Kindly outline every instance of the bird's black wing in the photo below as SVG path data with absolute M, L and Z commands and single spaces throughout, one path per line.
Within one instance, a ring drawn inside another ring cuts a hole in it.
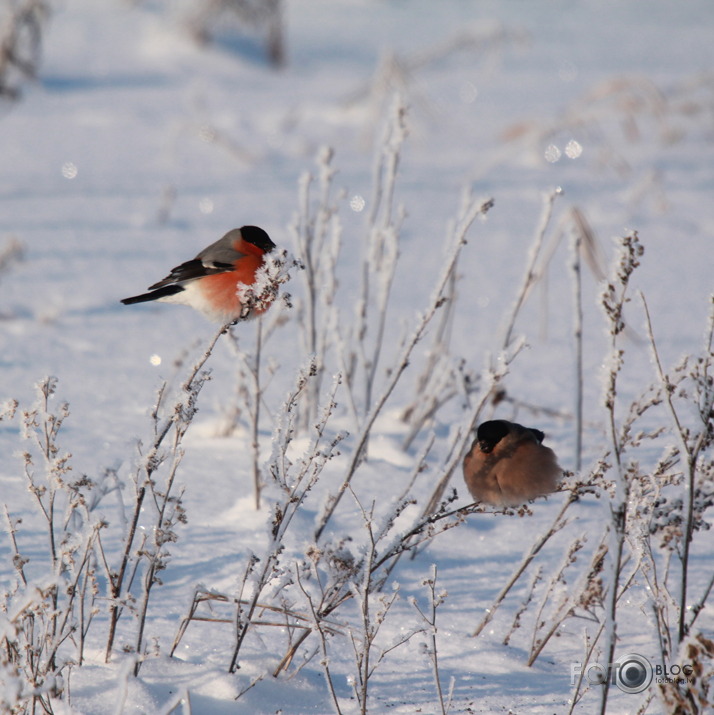
M 149 287 L 149 291 L 173 284 L 178 284 L 204 277 L 233 270 L 235 266 L 231 263 L 227 263 L 216 261 L 205 261 L 195 258 L 180 265 L 173 268 L 167 277 Z

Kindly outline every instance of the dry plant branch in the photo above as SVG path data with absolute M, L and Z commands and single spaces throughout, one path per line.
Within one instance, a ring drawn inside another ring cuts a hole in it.
M 505 646 L 509 645 L 510 641 L 516 630 L 520 628 L 522 619 L 529 606 L 533 599 L 535 590 L 537 586 L 541 581 L 543 568 L 539 566 L 532 577 L 526 591 L 526 595 L 514 616 L 510 629 L 502 641 Z
M 482 505 L 473 504 L 453 510 L 449 509 L 449 501 L 445 501 L 432 513 L 417 517 L 411 525 L 398 534 L 391 536 L 394 523 L 406 507 L 412 503 L 410 498 L 397 505 L 378 532 L 374 532 L 375 546 L 380 548 L 376 550 L 372 560 L 370 581 L 372 592 L 382 590 L 386 578 L 402 554 L 463 523 L 468 516 L 487 511 Z M 315 564 L 325 561 L 330 578 L 327 584 L 321 586 L 321 598 L 316 611 L 318 617 L 323 619 L 333 615 L 339 607 L 354 597 L 354 584 L 363 583 L 365 563 L 364 559 L 357 560 L 341 547 L 336 550 L 328 546 L 322 549 L 313 546 L 308 553 L 308 559 L 314 564 L 310 568 L 315 571 Z M 276 676 L 288 667 L 298 649 L 311 633 L 305 632 L 291 646 L 274 672 Z M 502 513 L 511 515 L 517 512 L 506 508 Z M 320 577 L 315 574 L 315 582 L 321 583 Z
M 182 619 L 168 655 L 173 656 L 184 637 L 189 625 L 195 622 L 235 624 L 235 615 L 216 616 L 211 608 L 206 616 L 200 612 L 204 604 L 219 605 L 224 604 L 234 606 L 237 611 L 251 606 L 251 600 L 199 587 L 194 592 L 187 614 Z M 315 625 L 314 616 L 296 610 L 285 605 L 276 606 L 268 602 L 257 601 L 253 610 L 258 613 L 251 622 L 251 627 L 266 627 L 291 630 L 310 631 Z M 330 636 L 343 633 L 343 625 L 333 620 L 323 619 L 318 623 L 325 635 Z M 279 619 L 266 619 L 265 612 L 282 617 Z
M 203 353 L 190 369 L 181 387 L 181 393 L 174 404 L 170 415 L 162 419 L 159 414 L 159 407 L 164 399 L 165 383 L 159 390 L 152 414 L 154 436 L 149 450 L 144 454 L 139 443 L 140 463 L 134 476 L 134 502 L 117 569 L 110 568 L 101 541 L 99 545 L 109 586 L 110 611 L 105 657 L 106 663 L 110 660 L 116 634 L 117 625 L 125 604 L 131 601 L 129 590 L 140 558 L 149 553 L 153 554 L 152 558 L 157 558 L 159 551 L 144 552 L 144 543 L 135 556 L 133 552 L 140 517 L 147 492 L 155 493 L 154 475 L 166 458 L 161 449 L 164 441 L 173 427 L 175 438 L 171 446 L 174 464 L 163 492 L 164 508 L 171 498 L 170 491 L 178 462 L 181 442 L 196 412 L 198 395 L 209 376 L 208 372 L 200 373 L 211 355 L 218 340 L 230 326 L 225 324 L 212 337 Z M 141 645 L 145 614 L 156 568 L 160 563 L 156 561 L 152 571 L 151 584 L 145 584 L 145 596 L 142 607 L 144 617 L 140 618 L 138 645 Z M 163 511 L 159 507 L 159 519 L 163 519 Z M 164 532 L 159 526 L 159 535 Z
M 545 235 L 551 220 L 554 202 L 562 193 L 562 189 L 558 188 L 544 195 L 542 213 L 536 229 L 535 236 L 529 252 L 525 274 L 521 284 L 508 320 L 505 325 L 501 342 L 501 349 L 505 351 L 509 349 L 516 320 L 522 306 L 528 294 L 539 278 L 542 271 L 537 269 L 537 264 L 540 257 Z
M 229 344 L 239 362 L 237 373 L 237 389 L 229 408 L 230 413 L 226 415 L 226 423 L 219 431 L 219 436 L 228 436 L 236 429 L 241 416 L 245 416 L 246 426 L 250 439 L 251 467 L 255 508 L 260 509 L 263 484 L 261 476 L 259 435 L 265 387 L 262 381 L 262 360 L 264 341 L 264 325 L 262 316 L 254 320 L 255 328 L 254 351 L 250 354 L 240 348 L 238 336 L 232 328 L 228 332 Z
M 557 598 L 550 598 L 555 594 L 558 582 L 565 584 L 564 571 L 575 563 L 577 552 L 581 550 L 586 540 L 585 536 L 574 539 L 565 555 L 562 566 L 552 576 L 536 618 L 528 662 L 529 667 L 533 664 L 550 640 L 556 633 L 565 620 L 571 617 L 577 617 L 599 623 L 600 619 L 598 613 L 603 607 L 607 592 L 602 581 L 603 563 L 607 548 L 609 525 L 591 559 L 589 568 L 570 591 L 565 591 Z M 642 565 L 638 560 L 632 568 L 628 577 L 623 580 L 623 585 L 617 597 L 618 602 L 629 588 Z M 552 607 L 549 619 L 543 618 L 543 613 L 550 600 L 557 601 Z M 623 568 L 630 561 L 626 559 L 623 563 Z
M 303 402 L 303 413 L 301 417 L 301 429 L 305 430 L 316 417 L 319 407 L 319 395 L 326 367 L 326 358 L 340 328 L 335 303 L 337 289 L 336 270 L 341 244 L 341 226 L 339 221 L 337 200 L 332 196 L 335 171 L 332 162 L 335 153 L 329 148 L 322 148 L 317 156 L 317 198 L 313 209 L 311 200 L 310 189 L 315 179 L 310 173 L 302 174 L 299 183 L 298 210 L 291 224 L 290 229 L 304 270 L 300 274 L 305 290 L 305 297 L 300 310 L 300 337 L 305 355 L 310 356 L 316 361 L 316 379 L 310 381 Z
M 585 691 L 581 690 L 583 682 L 583 676 L 591 661 L 601 637 L 606 631 L 608 624 L 607 618 L 603 618 L 601 621 L 595 620 L 599 624 L 594 637 L 588 639 L 586 634 L 585 654 L 582 665 L 580 676 L 576 682 L 570 696 L 571 707 L 568 711 L 568 715 L 572 714 L 576 705 L 583 696 Z M 601 583 L 592 583 L 590 573 L 585 583 L 585 589 L 578 594 L 576 603 L 588 609 L 592 608 L 592 598 L 596 599 L 599 605 L 603 605 L 609 589 Z M 630 588 L 640 568 L 639 562 L 632 569 L 628 577 L 623 580 L 622 587 L 619 592 L 615 594 L 615 604 L 619 603 Z M 601 543 L 601 547 L 595 551 L 591 564 L 595 571 L 594 575 L 600 574 L 602 570 L 602 559 L 606 552 L 606 536 Z M 603 681 L 601 685 L 606 685 Z
M 624 237 L 615 258 L 607 284 L 601 296 L 601 303 L 609 324 L 610 350 L 606 380 L 604 402 L 608 417 L 609 433 L 614 460 L 615 492 L 609 503 L 612 527 L 609 549 L 610 565 L 609 569 L 605 616 L 605 654 L 607 663 L 614 662 L 617 621 L 617 596 L 623 563 L 625 539 L 627 524 L 627 508 L 630 485 L 622 459 L 622 453 L 625 446 L 620 438 L 616 423 L 615 411 L 617 396 L 617 380 L 622 367 L 624 351 L 619 346 L 619 337 L 625 328 L 624 307 L 627 301 L 627 289 L 633 272 L 639 265 L 639 259 L 645 251 L 634 231 Z M 610 684 L 607 678 L 601 691 L 600 714 L 605 715 Z
M 456 310 L 456 274 L 453 273 L 445 294 L 445 307 L 442 311 L 436 325 L 431 331 L 431 345 L 426 351 L 426 358 L 416 379 L 413 391 L 415 398 L 401 411 L 401 419 L 410 427 L 402 442 L 402 448 L 407 451 L 427 423 L 433 422 L 438 411 L 449 401 L 459 395 L 467 404 L 481 386 L 480 376 L 469 369 L 465 360 L 456 358 L 450 352 L 450 344 L 454 317 Z
M 307 602 L 311 613 L 312 627 L 317 631 L 320 642 L 320 649 L 321 655 L 320 664 L 324 670 L 329 693 L 337 715 L 341 715 L 342 711 L 340 707 L 339 700 L 335 688 L 334 678 L 330 666 L 330 662 L 327 641 L 327 636 L 329 632 L 325 627 L 325 621 L 319 614 L 320 607 L 316 605 L 309 591 L 303 584 L 300 574 L 300 568 L 296 563 L 295 568 L 296 582 L 303 596 Z
M 471 637 L 477 637 L 492 619 L 496 611 L 515 584 L 548 541 L 557 533 L 567 525 L 568 521 L 565 515 L 570 506 L 579 498 L 576 489 L 572 489 L 552 523 L 539 538 L 535 540 L 522 560 L 509 579 L 498 594 L 490 607 L 486 609 L 485 614 L 473 632 Z
M 399 252 L 399 236 L 405 213 L 403 207 L 398 207 L 395 214 L 394 200 L 398 167 L 401 159 L 401 150 L 408 134 L 406 122 L 406 107 L 399 95 L 395 97 L 385 128 L 373 173 L 373 193 L 368 220 L 366 249 L 362 260 L 361 281 L 361 296 L 358 302 L 353 347 L 358 346 L 354 353 L 361 358 L 365 381 L 364 408 L 367 413 L 371 408 L 376 376 L 384 340 L 387 308 L 396 270 Z M 370 347 L 366 344 L 370 329 L 374 329 Z
M 22 0 L 10 4 L 10 8 L 0 28 L 0 96 L 14 100 L 20 96 L 20 85 L 22 81 L 35 78 L 40 62 L 42 34 L 50 12 L 49 4 L 44 0 Z
M 582 457 L 583 409 L 583 326 L 581 262 L 580 258 L 582 247 L 582 233 L 578 231 L 572 233 L 571 252 L 571 262 L 573 305 L 573 338 L 575 349 L 575 423 L 574 471 L 578 473 L 581 469 Z
M 376 543 L 372 527 L 373 519 L 374 501 L 368 514 L 363 507 L 352 490 L 349 489 L 362 515 L 363 522 L 368 535 L 361 582 L 353 581 L 352 588 L 353 596 L 357 601 L 361 620 L 358 637 L 350 628 L 350 638 L 353 648 L 357 670 L 357 677 L 353 681 L 355 695 L 360 708 L 361 715 L 366 715 L 367 709 L 368 688 L 370 677 L 374 667 L 370 660 L 374 641 L 377 635 L 382 619 L 370 613 L 370 603 L 372 571 L 376 549 Z M 395 591 L 391 598 L 386 599 L 385 612 L 389 610 L 397 595 Z
M 9 238 L 6 242 L 0 249 L 0 278 L 4 273 L 8 272 L 14 263 L 22 260 L 25 252 L 25 247 L 17 238 Z
M 272 68 L 278 69 L 284 66 L 287 60 L 284 16 L 284 0 L 206 0 L 195 9 L 187 19 L 187 27 L 197 42 L 204 44 L 215 40 L 214 36 L 219 27 L 224 31 L 234 25 L 243 28 L 249 28 L 262 34 L 268 61 Z
M 437 567 L 435 563 L 432 567 L 431 576 L 421 583 L 428 589 L 428 607 L 425 611 L 421 609 L 415 598 L 410 601 L 421 617 L 425 625 L 425 631 L 428 635 L 429 643 L 425 648 L 428 657 L 432 665 L 435 684 L 441 713 L 447 715 L 451 708 L 451 702 L 455 680 L 451 678 L 449 691 L 445 700 L 442 686 L 438 659 L 437 628 L 436 624 L 437 610 L 449 594 L 444 590 L 437 593 L 436 589 L 437 575 Z

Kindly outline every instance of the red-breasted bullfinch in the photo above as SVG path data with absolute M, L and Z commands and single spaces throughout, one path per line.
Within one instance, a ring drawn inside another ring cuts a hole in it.
M 494 420 L 482 423 L 478 428 L 476 438 L 463 462 L 464 479 L 471 494 L 476 501 L 500 507 L 520 505 L 531 499 L 556 491 L 562 473 L 553 450 L 541 444 L 545 434 L 541 431 L 504 420 Z
M 157 301 L 187 305 L 199 310 L 212 320 L 224 323 L 245 319 L 260 314 L 267 306 L 246 306 L 241 303 L 238 289 L 241 285 L 252 286 L 256 279 L 256 274 L 263 264 L 265 255 L 274 249 L 275 245 L 264 230 L 255 226 L 245 226 L 228 232 L 220 239 L 203 250 L 193 259 L 173 268 L 167 277 L 149 287 L 149 292 L 121 300 L 124 305 L 152 301 Z

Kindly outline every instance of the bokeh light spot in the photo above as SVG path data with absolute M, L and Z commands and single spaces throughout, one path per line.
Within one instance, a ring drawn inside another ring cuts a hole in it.
M 561 157 L 561 152 L 559 148 L 554 144 L 550 144 L 546 149 L 544 153 L 545 160 L 550 163 L 554 163 L 558 161 Z
M 77 166 L 72 162 L 68 161 L 63 164 L 61 170 L 62 176 L 67 179 L 72 179 L 76 178 L 78 171 Z
M 578 142 L 572 138 L 567 144 L 564 151 L 567 157 L 571 159 L 576 159 L 580 157 L 582 153 L 583 149 L 582 145 Z
M 364 198 L 360 195 L 354 195 L 350 200 L 349 205 L 352 210 L 356 212 L 361 212 L 365 208 L 366 202 Z

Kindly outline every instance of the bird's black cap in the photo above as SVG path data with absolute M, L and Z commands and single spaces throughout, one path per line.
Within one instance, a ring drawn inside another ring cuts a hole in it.
M 275 245 L 266 232 L 257 226 L 247 225 L 240 228 L 242 239 L 259 248 L 266 253 L 272 251 L 275 247 Z

